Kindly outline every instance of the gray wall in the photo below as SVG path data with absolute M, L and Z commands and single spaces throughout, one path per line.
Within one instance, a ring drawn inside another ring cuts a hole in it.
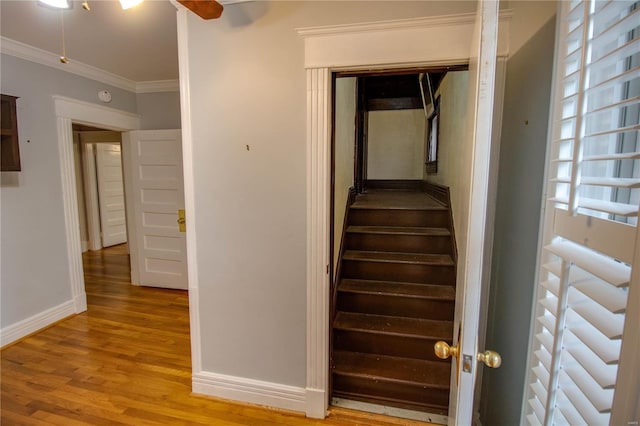
M 172 129 L 177 129 L 181 128 L 180 104 L 180 94 L 177 90 L 173 92 L 141 93 L 136 95 L 137 101 L 137 111 L 141 116 L 141 130 L 147 130 Z
M 486 347 L 497 351 L 502 355 L 503 363 L 499 369 L 484 368 L 480 411 L 482 425 L 513 425 L 519 422 L 526 369 L 537 250 L 551 84 L 555 29 L 555 19 L 551 19 L 508 60 L 507 66 L 496 215 Z
M 1 250 L 0 321 L 2 328 L 71 300 L 68 264 L 66 253 L 61 175 L 59 168 L 58 137 L 53 95 L 59 95 L 90 102 L 98 103 L 97 92 L 107 88 L 112 94 L 113 100 L 109 106 L 131 112 L 136 112 L 135 94 L 88 79 L 6 55 L 2 55 L 0 67 L 1 77 L 0 88 L 2 93 L 17 96 L 17 112 L 22 172 L 1 172 L 0 207 Z
M 3 54 L 0 58 L 0 89 L 2 93 L 18 96 L 17 107 L 19 138 L 22 172 L 0 172 L 0 248 L 1 252 L 0 287 L 0 327 L 4 328 L 71 300 L 68 264 L 66 253 L 61 175 L 59 168 L 58 137 L 53 94 L 103 105 L 97 98 L 98 91 L 106 89 L 112 93 L 112 101 L 107 107 L 134 113 L 139 113 L 136 94 L 56 69 Z M 179 128 L 179 105 L 176 111 L 178 92 L 137 95 L 143 103 L 142 122 L 151 128 Z M 154 102 L 153 108 L 148 106 L 147 102 Z
M 197 263 L 201 350 L 202 369 L 211 372 L 301 387 L 306 384 L 306 108 L 307 104 L 303 40 L 294 29 L 314 26 L 466 12 L 474 11 L 475 3 L 443 1 L 415 2 L 392 1 L 368 2 L 277 1 L 273 2 L 248 2 L 225 6 L 225 13 L 214 24 L 188 14 L 189 65 L 191 92 L 190 102 L 193 149 L 193 174 L 195 199 Z

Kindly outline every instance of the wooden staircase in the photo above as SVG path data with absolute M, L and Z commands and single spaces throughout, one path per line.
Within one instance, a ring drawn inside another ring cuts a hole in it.
M 332 331 L 332 396 L 440 414 L 447 414 L 449 394 L 450 362 L 436 359 L 433 347 L 437 340 L 452 341 L 455 296 L 455 253 L 449 207 L 421 191 L 387 190 L 370 190 L 357 196 L 347 213 L 334 300 Z

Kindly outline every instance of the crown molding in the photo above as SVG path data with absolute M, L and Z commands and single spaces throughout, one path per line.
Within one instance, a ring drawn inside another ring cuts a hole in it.
M 174 79 L 172 80 L 143 81 L 136 83 L 136 93 L 145 93 L 168 92 L 179 92 L 179 79 Z
M 66 64 L 61 63 L 58 55 L 30 45 L 4 37 L 0 38 L 0 52 L 29 61 L 54 68 L 120 88 L 134 93 L 136 89 L 136 82 L 83 63 L 77 61 L 71 60 Z
M 154 92 L 179 91 L 178 80 L 168 80 L 141 82 L 134 81 L 78 61 L 72 60 L 65 64 L 61 63 L 59 59 L 59 55 L 21 42 L 2 36 L 0 39 L 0 53 L 5 54 L 70 73 L 106 84 L 115 87 L 135 93 L 150 93 Z

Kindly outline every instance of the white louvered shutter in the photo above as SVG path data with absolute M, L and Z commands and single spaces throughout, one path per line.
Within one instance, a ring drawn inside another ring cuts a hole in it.
M 528 376 L 522 422 L 533 425 L 609 425 L 616 384 L 633 260 L 640 195 L 640 1 L 560 1 L 553 99 L 547 166 L 548 181 L 539 264 Z

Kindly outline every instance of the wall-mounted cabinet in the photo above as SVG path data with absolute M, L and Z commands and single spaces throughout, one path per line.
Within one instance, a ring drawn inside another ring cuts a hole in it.
M 1 122 L 0 171 L 21 171 L 19 148 L 16 103 L 17 97 L 2 94 L 1 97 L 1 104 L 0 108 Z

